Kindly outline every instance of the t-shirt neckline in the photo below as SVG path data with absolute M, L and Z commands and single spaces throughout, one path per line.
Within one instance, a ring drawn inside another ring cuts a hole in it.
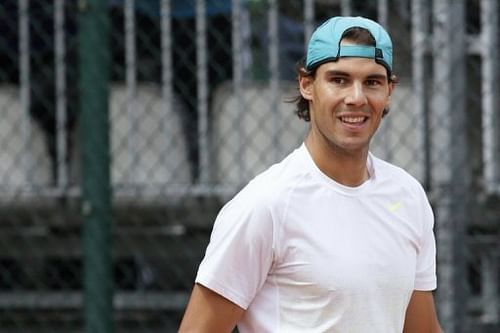
M 359 185 L 354 187 L 341 184 L 328 176 L 317 166 L 305 144 L 303 142 L 299 149 L 299 150 L 304 160 L 312 173 L 324 184 L 332 188 L 337 191 L 341 192 L 348 195 L 354 195 L 362 193 L 366 191 L 371 188 L 375 180 L 375 171 L 373 165 L 373 155 L 369 152 L 367 160 L 367 165 L 369 177 L 366 181 Z

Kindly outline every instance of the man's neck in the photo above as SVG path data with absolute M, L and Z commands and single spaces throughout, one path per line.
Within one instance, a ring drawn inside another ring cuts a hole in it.
M 305 139 L 305 144 L 315 163 L 322 172 L 332 179 L 341 184 L 346 186 L 355 187 L 360 185 L 370 178 L 367 166 L 368 149 L 364 149 L 359 151 L 346 151 L 320 143 L 310 136 Z

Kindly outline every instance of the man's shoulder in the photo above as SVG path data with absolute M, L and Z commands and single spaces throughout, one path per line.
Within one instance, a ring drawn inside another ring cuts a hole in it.
M 299 161 L 294 161 L 292 152 L 287 158 L 263 171 L 254 178 L 245 186 L 230 200 L 226 203 L 222 209 L 218 219 L 225 219 L 229 216 L 232 221 L 236 220 L 242 223 L 250 221 L 255 225 L 262 224 L 267 224 L 271 221 L 270 216 L 281 216 L 281 214 L 286 207 L 286 203 L 290 194 L 303 177 L 304 171 L 295 165 Z
M 308 172 L 307 168 L 303 168 L 303 162 L 302 157 L 297 150 L 290 154 L 281 161 L 271 166 L 256 176 L 241 190 L 239 194 L 255 196 L 258 199 L 264 199 L 268 200 L 274 197 L 282 197 L 283 193 L 288 191 L 294 187 L 297 182 L 300 182 Z
M 397 182 L 408 186 L 420 188 L 422 186 L 419 180 L 413 175 L 403 168 L 399 166 L 385 160 L 379 158 L 371 154 L 370 157 L 372 161 L 372 167 L 375 171 L 376 176 L 380 179 L 385 180 L 389 180 L 393 182 Z

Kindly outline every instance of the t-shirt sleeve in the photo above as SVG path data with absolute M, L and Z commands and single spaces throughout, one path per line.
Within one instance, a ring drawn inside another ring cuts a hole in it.
M 419 248 L 417 256 L 417 262 L 415 282 L 415 290 L 426 291 L 433 290 L 437 288 L 436 265 L 436 243 L 433 229 L 434 225 L 434 217 L 432 209 L 422 188 L 421 215 L 422 225 Z
M 273 258 L 273 240 L 274 230 L 272 213 L 265 200 L 259 199 L 252 199 L 247 195 L 241 193 L 223 207 L 216 219 L 205 255 L 200 265 L 196 278 L 196 282 L 216 292 L 244 309 L 247 308 L 264 283 L 272 264 Z

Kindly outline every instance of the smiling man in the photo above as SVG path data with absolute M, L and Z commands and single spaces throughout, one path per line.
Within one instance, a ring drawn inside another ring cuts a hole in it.
M 300 95 L 297 99 L 298 117 L 310 122 L 310 129 L 302 145 L 283 160 L 256 177 L 222 209 L 216 220 L 206 254 L 200 266 L 191 298 L 180 328 L 180 332 L 230 332 L 237 325 L 240 332 L 347 332 L 354 333 L 377 332 L 384 333 L 401 332 L 432 333 L 441 331 L 437 320 L 432 293 L 436 286 L 435 257 L 435 241 L 433 231 L 433 213 L 421 185 L 405 171 L 377 158 L 369 152 L 370 142 L 388 109 L 395 81 L 392 71 L 392 42 L 386 31 L 376 22 L 360 17 L 333 17 L 315 30 L 309 43 L 305 65 L 299 69 Z

